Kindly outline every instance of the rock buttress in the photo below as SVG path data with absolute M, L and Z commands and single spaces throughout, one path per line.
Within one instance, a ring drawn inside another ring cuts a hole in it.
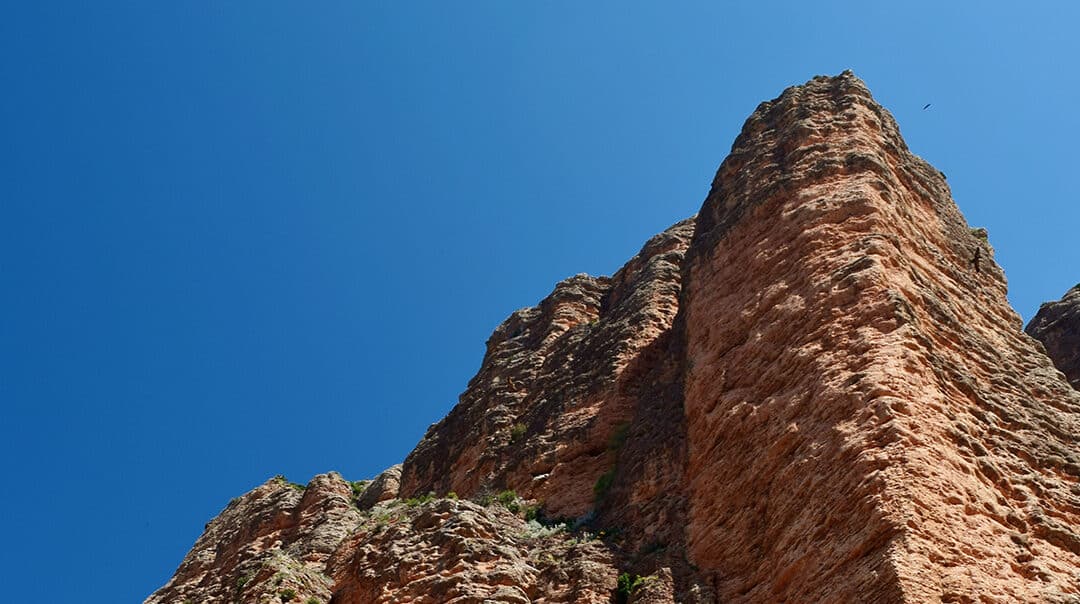
M 1020 328 L 1020 319 L 1007 303 L 1005 279 L 986 244 L 972 234 L 952 201 L 943 175 L 908 151 L 891 116 L 873 100 L 862 82 L 848 72 L 834 78 L 817 78 L 757 108 L 718 171 L 687 256 L 680 323 L 685 330 L 688 522 L 686 531 L 690 560 L 710 575 L 721 602 L 1026 602 L 1063 601 L 1080 593 L 1080 454 L 1080 399 Z

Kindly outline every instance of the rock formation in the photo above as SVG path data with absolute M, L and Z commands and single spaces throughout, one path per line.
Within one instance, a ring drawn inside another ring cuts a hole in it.
M 561 602 L 1080 602 L 1080 399 L 1006 302 L 1006 281 L 985 238 L 968 227 L 952 200 L 943 175 L 909 152 L 894 121 L 853 74 L 847 72 L 788 89 L 753 112 L 719 170 L 699 214 L 653 238 L 610 279 L 580 275 L 562 282 L 538 306 L 514 312 L 490 337 L 484 362 L 451 414 L 433 426 L 401 466 L 370 485 L 346 483 L 334 474 L 317 477 L 304 493 L 277 479 L 244 496 L 212 521 L 171 581 L 147 602 Z
M 1069 290 L 1060 300 L 1043 304 L 1034 318 L 1030 321 L 1024 331 L 1041 342 L 1055 364 L 1065 375 L 1071 385 L 1080 390 L 1080 283 Z
M 354 504 L 350 485 L 334 472 L 315 477 L 307 487 L 289 483 L 282 477 L 276 477 L 230 503 L 220 515 L 210 522 L 171 580 L 146 600 L 146 604 L 182 604 L 208 602 L 281 602 L 284 595 L 301 602 L 313 599 L 322 602 L 329 602 L 334 585 L 321 571 L 331 554 L 360 521 L 361 514 Z

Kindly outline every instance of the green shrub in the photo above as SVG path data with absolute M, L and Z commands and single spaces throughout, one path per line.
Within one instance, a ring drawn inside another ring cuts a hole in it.
M 981 227 L 970 229 L 970 233 L 977 238 L 985 242 L 988 241 L 988 229 Z
M 405 504 L 409 507 L 416 507 L 427 503 L 435 499 L 435 494 L 430 492 L 426 494 L 419 497 L 411 498 L 405 500 Z
M 374 519 L 377 526 L 382 527 L 386 526 L 388 524 L 397 522 L 398 518 L 389 512 L 387 511 L 383 511 L 374 515 Z
M 359 498 L 364 492 L 370 483 L 370 481 L 364 480 L 350 482 L 350 486 L 354 497 Z
M 526 521 L 537 520 L 540 515 L 541 509 L 541 505 L 530 505 L 525 508 L 525 513 L 524 517 Z
M 299 491 L 304 491 L 306 488 L 306 486 L 301 484 L 288 481 L 286 477 L 282 474 L 278 474 L 272 479 L 282 484 L 287 485 Z
M 655 578 L 651 576 L 640 576 L 627 573 L 621 573 L 617 579 L 616 598 L 616 602 L 623 604 L 627 603 L 631 595 Z
M 321 604 L 320 600 L 314 597 L 311 597 L 306 600 L 305 604 Z
M 455 500 L 459 499 L 458 495 L 454 491 L 450 491 L 446 496 L 447 499 Z
M 294 599 L 297 595 L 295 589 L 288 588 L 283 590 L 278 594 L 282 602 L 288 602 Z
M 495 501 L 495 497 L 491 492 L 483 491 L 474 496 L 473 501 L 478 504 L 485 507 L 489 506 Z
M 522 440 L 525 435 L 527 428 L 524 423 L 515 423 L 510 430 L 510 443 L 516 443 Z
M 516 492 L 512 490 L 503 490 L 497 497 L 497 501 L 505 507 L 509 511 L 514 514 L 519 513 L 521 509 Z
M 595 501 L 599 502 L 606 496 L 613 482 L 615 475 L 615 469 L 614 467 L 600 476 L 595 483 L 593 488 Z

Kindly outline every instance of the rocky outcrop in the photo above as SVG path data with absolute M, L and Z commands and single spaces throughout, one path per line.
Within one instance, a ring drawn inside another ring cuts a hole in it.
M 692 219 L 675 225 L 647 242 L 640 252 L 611 278 L 577 275 L 558 284 L 552 294 L 535 307 L 517 310 L 490 337 L 482 367 L 449 415 L 431 428 L 403 464 L 402 495 L 413 496 L 429 492 L 471 495 L 511 489 L 524 496 L 544 501 L 547 511 L 554 516 L 580 516 L 594 507 L 594 485 L 614 467 L 614 448 L 635 416 L 636 392 L 643 387 L 642 379 L 653 368 L 678 309 L 682 258 L 694 230 Z
M 364 485 L 364 491 L 358 496 L 357 505 L 361 510 L 369 510 L 378 503 L 396 498 L 400 488 L 401 464 L 396 464 L 381 473 L 368 484 Z
M 291 600 L 307 603 L 330 601 L 334 585 L 324 573 L 326 561 L 361 520 L 361 515 L 354 505 L 350 485 L 334 472 L 315 477 L 306 487 L 290 483 L 279 475 L 241 497 L 233 500 L 206 528 L 169 582 L 146 600 L 146 604 L 180 604 L 214 602 L 241 602 L 276 603 Z
M 615 558 L 602 541 L 575 538 L 562 528 L 547 528 L 535 522 L 527 522 L 501 504 L 487 505 L 453 499 L 399 502 L 379 507 L 367 515 L 328 566 L 336 584 L 334 603 L 458 602 L 551 603 L 608 603 L 616 584 Z
M 212 522 L 171 582 L 148 601 L 255 601 L 283 593 L 342 604 L 369 602 L 1080 602 L 1080 399 L 1006 302 L 1006 281 L 982 230 L 970 229 L 952 201 L 943 175 L 909 152 L 893 119 L 853 74 L 811 80 L 756 108 L 721 166 L 699 214 L 653 238 L 612 278 L 579 275 L 563 282 L 540 305 L 513 313 L 490 337 L 483 365 L 449 415 L 431 428 L 400 468 L 365 486 L 330 476 L 303 494 L 275 480 L 242 497 Z M 242 594 L 228 590 L 249 574 Z
M 1049 356 L 1063 373 L 1074 388 L 1080 389 L 1080 283 L 1069 290 L 1060 300 L 1043 304 L 1034 318 L 1030 321 L 1024 331 L 1043 344 Z

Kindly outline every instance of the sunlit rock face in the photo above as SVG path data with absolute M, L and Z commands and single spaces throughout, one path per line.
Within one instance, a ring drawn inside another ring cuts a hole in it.
M 847 72 L 791 88 L 753 112 L 719 170 L 699 214 L 656 235 L 613 277 L 576 276 L 563 281 L 539 305 L 514 312 L 491 336 L 481 368 L 448 416 L 434 425 L 404 462 L 367 485 L 321 475 L 304 491 L 275 479 L 237 500 L 212 522 L 172 579 L 147 602 L 407 602 L 1078 602 L 1080 596 L 1080 398 L 1006 302 L 1006 281 L 985 235 L 964 223 L 942 174 L 908 150 L 893 119 L 855 76 Z M 1052 344 L 1068 310 L 1029 327 L 1068 375 L 1067 355 Z
M 849 74 L 817 79 L 759 107 L 744 127 L 703 208 L 684 269 L 683 321 L 686 343 L 685 403 L 688 457 L 685 476 L 689 516 L 686 536 L 691 559 L 714 576 L 721 601 L 1052 601 L 1076 594 L 1080 552 L 1080 454 L 1080 401 L 1033 342 L 1022 334 L 1020 319 L 1007 303 L 1005 278 L 986 242 L 971 232 L 952 201 L 943 175 L 908 151 L 891 116 L 875 102 L 861 81 Z

